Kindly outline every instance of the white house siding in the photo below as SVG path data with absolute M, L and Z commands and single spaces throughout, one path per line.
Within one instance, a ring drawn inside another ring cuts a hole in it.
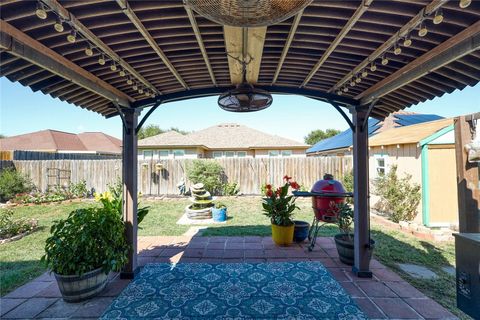
M 202 158 L 204 154 L 203 149 L 199 148 L 173 148 L 169 149 L 165 148 L 160 149 L 147 148 L 138 149 L 138 160 L 151 160 L 174 159 L 191 159 Z M 153 153 L 151 158 L 144 156 L 144 151 L 151 152 Z M 168 157 L 160 156 L 161 152 L 165 152 L 168 151 Z M 182 155 L 176 155 L 174 151 L 182 151 L 185 153 Z

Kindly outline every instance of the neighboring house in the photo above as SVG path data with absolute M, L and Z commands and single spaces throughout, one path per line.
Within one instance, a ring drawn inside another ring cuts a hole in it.
M 458 214 L 455 147 L 455 143 L 453 119 L 445 119 L 388 130 L 369 138 L 370 156 L 370 177 L 371 181 L 381 173 L 387 173 L 393 165 L 397 165 L 397 173 L 401 176 L 408 174 L 412 176 L 412 182 L 422 185 L 422 199 L 419 209 L 419 214 L 415 221 L 430 227 L 440 227 L 458 225 Z M 377 199 L 372 195 L 371 204 L 374 205 Z
M 368 126 L 369 137 L 384 131 L 395 128 L 431 121 L 442 119 L 444 117 L 432 114 L 419 114 L 403 111 L 393 113 L 382 121 L 374 119 L 369 119 Z M 352 153 L 353 137 L 352 129 L 348 129 L 332 137 L 320 141 L 307 150 L 307 156 L 338 156 L 351 155 Z
M 235 124 L 220 124 L 202 130 L 183 135 L 175 131 L 171 131 L 143 139 L 138 141 L 138 153 L 139 159 L 162 159 L 185 158 L 243 158 L 248 157 L 252 158 L 283 157 L 306 157 L 305 150 L 311 146 L 296 141 L 262 132 L 243 125 Z
M 0 139 L 0 151 L 13 151 L 20 150 L 53 153 L 85 154 L 102 155 L 121 155 L 122 151 L 122 141 L 116 138 L 100 132 L 88 132 L 76 134 L 54 130 L 44 130 Z

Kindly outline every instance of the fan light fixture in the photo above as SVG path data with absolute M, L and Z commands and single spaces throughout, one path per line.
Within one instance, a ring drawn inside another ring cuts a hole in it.
M 57 18 L 57 19 L 54 25 L 54 29 L 58 32 L 60 33 L 64 31 L 64 27 L 62 22 L 60 18 Z
M 45 6 L 42 2 L 38 1 L 37 3 L 37 7 L 35 13 L 38 18 L 44 20 L 47 18 L 47 14 Z
M 244 81 L 235 88 L 220 95 L 218 99 L 218 105 L 224 110 L 232 112 L 250 112 L 259 111 L 267 108 L 273 103 L 273 98 L 269 92 L 256 88 Z
M 310 4 L 313 0 L 291 0 L 287 1 L 283 0 L 224 0 L 220 1 L 216 0 L 183 0 L 185 6 L 189 7 L 200 15 L 210 20 L 223 25 L 242 27 L 252 27 L 269 26 L 283 21 L 293 16 Z

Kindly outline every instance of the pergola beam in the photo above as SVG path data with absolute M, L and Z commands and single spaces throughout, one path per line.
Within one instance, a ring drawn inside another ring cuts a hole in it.
M 336 90 L 340 87 L 346 82 L 350 80 L 351 76 L 357 74 L 367 67 L 371 62 L 376 60 L 379 57 L 387 50 L 393 46 L 399 39 L 408 35 L 411 30 L 415 28 L 423 21 L 425 17 L 431 14 L 444 5 L 444 4 L 450 0 L 434 0 L 423 9 L 422 9 L 408 22 L 397 32 L 394 34 L 371 54 L 358 65 L 349 73 L 346 75 L 331 88 L 329 92 Z
M 373 1 L 374 0 L 363 0 L 361 5 L 357 9 L 352 16 L 345 25 L 334 40 L 327 49 L 320 59 L 315 65 L 309 73 L 301 85 L 301 87 L 307 86 L 307 84 L 327 60 L 344 38 L 362 16 L 366 12 Z
M 126 0 L 116 0 L 118 5 L 119 5 L 124 13 L 130 20 L 160 58 L 166 66 L 184 88 L 187 89 L 189 88 L 187 84 L 173 65 L 163 51 L 158 45 L 154 38 L 151 35 L 141 21 L 130 7 Z
M 302 9 L 294 18 L 289 34 L 282 52 L 278 65 L 276 70 L 271 84 L 274 85 L 277 80 L 281 70 L 286 57 L 290 48 L 292 42 L 296 33 L 296 31 L 300 22 L 304 9 Z
M 217 84 L 214 73 L 209 60 L 208 55 L 206 51 L 200 31 L 193 12 L 188 6 L 184 6 L 190 21 L 193 30 L 199 46 L 206 66 L 208 70 L 210 76 L 214 85 L 217 86 Z
M 7 51 L 11 54 L 19 57 L 52 73 L 57 75 L 105 98 L 112 101 L 117 101 L 122 107 L 129 107 L 130 103 L 135 100 L 74 63 L 30 37 L 3 20 L 0 20 L 0 49 Z
M 361 105 L 366 104 L 374 100 L 400 88 L 411 82 L 416 80 L 472 52 L 480 49 L 480 20 L 464 30 L 418 58 L 355 97 L 355 99 L 361 99 Z
M 104 52 L 109 56 L 118 62 L 120 66 L 126 70 L 129 73 L 136 78 L 151 90 L 158 94 L 160 94 L 159 90 L 139 73 L 129 64 L 125 61 L 114 51 L 100 39 L 94 34 L 84 25 L 71 13 L 55 0 L 42 0 L 48 7 L 54 11 L 63 19 L 73 27 L 80 33 L 90 42 Z

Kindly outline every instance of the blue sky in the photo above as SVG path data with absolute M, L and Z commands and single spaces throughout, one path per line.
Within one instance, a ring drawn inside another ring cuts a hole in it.
M 217 97 L 204 98 L 166 104 L 158 108 L 151 116 L 146 124 L 156 124 L 163 128 L 177 127 L 189 131 L 202 129 L 223 122 L 233 122 L 243 124 L 263 131 L 268 133 L 275 134 L 299 141 L 312 130 L 332 128 L 343 130 L 348 127 L 342 117 L 328 104 L 297 96 L 275 95 L 273 105 L 269 108 L 259 112 L 244 114 L 231 113 L 221 110 L 217 105 Z M 119 117 L 107 119 L 93 112 L 85 110 L 45 95 L 40 92 L 35 93 L 18 83 L 12 83 L 4 78 L 0 78 L 0 133 L 8 136 L 46 129 L 52 129 L 76 133 L 88 131 L 101 131 L 121 139 L 121 126 Z M 468 87 L 461 91 L 457 91 L 412 107 L 406 110 L 421 113 L 432 113 L 447 117 L 451 117 L 480 111 L 480 84 L 473 87 Z

